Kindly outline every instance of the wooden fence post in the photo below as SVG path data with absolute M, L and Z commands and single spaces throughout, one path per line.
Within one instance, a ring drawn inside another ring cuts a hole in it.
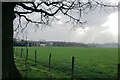
M 74 57 L 72 57 L 72 71 L 71 80 L 73 80 L 74 68 Z
M 120 63 L 118 63 L 118 69 L 117 74 L 117 78 L 120 79 Z
M 27 61 L 28 59 L 28 52 L 29 50 L 27 48 Z
M 15 48 L 13 46 L 13 53 L 15 56 Z
M 27 66 L 28 54 L 28 48 L 26 52 L 25 63 L 25 78 L 27 78 Z
M 22 57 L 23 47 L 22 49 L 21 47 L 21 59 Z
M 36 58 L 36 48 L 35 50 L 35 66 L 37 61 Z
M 25 63 L 26 67 L 27 67 L 27 63 L 28 57 L 28 48 L 26 52 Z
M 49 72 L 51 69 L 51 52 L 49 55 Z
M 16 56 L 18 56 L 18 47 L 16 51 Z

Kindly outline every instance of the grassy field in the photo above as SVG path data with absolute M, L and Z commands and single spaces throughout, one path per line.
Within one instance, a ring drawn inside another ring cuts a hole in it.
M 118 55 L 118 48 L 101 48 L 83 47 L 28 47 L 28 68 L 27 77 L 32 78 L 71 78 L 72 59 L 72 55 L 73 56 L 75 57 L 74 74 L 74 78 L 115 78 L 117 77 L 117 73 Z M 25 55 L 26 49 L 25 47 L 14 47 L 14 53 L 15 63 L 16 65 L 23 77 L 25 76 Z M 51 63 L 52 66 L 51 71 L 48 71 L 48 61 L 50 52 L 52 54 Z M 33 65 L 35 64 L 35 48 L 37 52 L 37 65 Z M 21 48 L 23 48 L 23 52 L 22 59 L 20 56 L 21 52 Z M 18 52 L 17 53 L 17 48 L 18 48 Z

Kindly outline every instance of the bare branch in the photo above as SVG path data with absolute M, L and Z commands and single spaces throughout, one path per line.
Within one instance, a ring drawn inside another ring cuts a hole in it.
M 83 23 L 84 24 L 88 21 L 82 21 L 83 14 L 87 14 L 92 11 L 94 11 L 98 6 L 100 9 L 104 9 L 104 11 L 107 11 L 103 8 L 105 7 L 112 8 L 110 7 L 115 8 L 118 6 L 116 5 L 112 5 L 103 3 L 99 0 L 100 1 L 92 0 L 88 0 L 87 2 L 83 2 L 80 0 L 81 1 L 75 0 L 73 2 L 67 1 L 65 2 L 67 3 L 63 2 L 50 2 L 52 1 L 44 2 L 36 3 L 36 4 L 33 2 L 27 2 L 32 5 L 30 6 L 24 5 L 27 3 L 18 3 L 17 5 L 21 6 L 22 8 L 26 10 L 27 11 L 13 11 L 17 14 L 18 14 L 19 17 L 23 17 L 27 21 L 26 25 L 22 30 L 22 31 L 26 28 L 29 23 L 34 23 L 38 28 L 39 24 L 43 24 L 42 25 L 41 29 L 42 28 L 48 25 L 54 20 L 60 20 L 55 17 L 57 13 L 61 12 L 61 13 L 69 18 L 69 20 L 65 22 L 68 23 L 72 21 L 73 21 L 73 28 L 76 25 L 83 27 Z M 39 18 L 40 17 L 38 21 L 37 20 L 35 21 L 27 17 L 27 13 L 28 14 L 34 13 L 32 12 L 40 13 L 40 14 Z M 69 13 L 74 12 L 77 14 L 79 14 L 79 16 L 77 17 L 74 16 Z M 18 28 L 22 25 L 18 25 L 17 28 Z M 20 20 L 19 23 L 21 23 Z
M 21 31 L 22 33 L 24 29 L 28 27 L 27 26 L 29 22 L 27 22 L 24 28 L 23 27 Z

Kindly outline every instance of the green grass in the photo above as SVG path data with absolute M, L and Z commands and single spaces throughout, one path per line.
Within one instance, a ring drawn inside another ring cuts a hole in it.
M 30 78 L 71 78 L 72 55 L 73 56 L 75 57 L 74 74 L 74 78 L 115 78 L 117 77 L 117 73 L 118 55 L 118 48 L 101 48 L 83 47 L 28 47 L 28 75 L 26 75 Z M 15 49 L 15 63 L 17 67 L 20 71 L 24 78 L 25 74 L 25 56 L 26 48 L 24 47 L 14 47 Z M 52 66 L 51 71 L 48 71 L 48 61 L 50 52 L 52 55 L 51 64 Z M 35 62 L 34 58 L 35 54 L 35 48 L 37 51 L 37 64 L 38 65 L 34 66 Z M 24 57 L 20 58 L 20 49 L 23 48 L 23 56 Z M 16 57 L 16 54 L 16 48 L 18 48 L 18 53 Z

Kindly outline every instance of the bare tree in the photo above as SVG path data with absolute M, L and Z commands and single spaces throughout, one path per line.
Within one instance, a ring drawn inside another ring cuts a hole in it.
M 100 0 L 75 0 L 71 1 L 69 0 L 67 1 L 60 1 L 54 2 L 50 1 L 42 2 L 34 2 L 22 3 L 18 3 L 15 8 L 15 11 L 14 11 L 18 19 L 19 23 L 17 27 L 16 26 L 15 31 L 19 31 L 17 32 L 19 33 L 21 29 L 21 32 L 26 28 L 29 23 L 31 23 L 35 24 L 36 27 L 41 27 L 42 30 L 43 27 L 50 26 L 51 26 L 51 23 L 56 20 L 60 20 L 55 16 L 59 13 L 60 13 L 68 18 L 69 19 L 65 22 L 68 23 L 72 22 L 73 28 L 80 27 L 84 28 L 83 25 L 88 21 L 83 21 L 82 18 L 84 15 L 90 13 L 90 12 L 96 10 L 94 9 L 99 9 L 101 12 L 102 8 L 105 12 L 106 10 L 106 8 L 116 8 L 117 6 L 118 5 L 107 3 L 109 2 L 104 2 Z M 22 26 L 21 22 L 21 18 L 23 18 L 27 21 L 26 22 L 25 26 Z M 30 17 L 35 14 L 36 14 L 37 16 L 38 17 L 34 20 Z M 77 15 L 79 16 L 76 16 Z
M 76 25 L 82 26 L 87 21 L 82 21 L 81 18 L 84 15 L 82 14 L 87 14 L 91 11 L 95 10 L 98 6 L 101 10 L 102 9 L 113 7 L 117 7 L 117 5 L 109 4 L 105 2 L 103 2 L 99 0 L 87 0 L 83 2 L 82 1 L 82 0 L 64 1 L 54 2 L 51 0 L 50 1 L 38 2 L 28 2 L 24 3 L 20 2 L 6 2 L 2 3 L 2 18 L 3 34 L 2 32 L 3 39 L 2 43 L 3 47 L 2 52 L 2 67 L 3 69 L 2 74 L 2 78 L 5 79 L 9 79 L 7 78 L 13 79 L 13 78 L 21 79 L 21 77 L 18 70 L 17 69 L 14 62 L 13 49 L 13 39 L 12 41 L 13 35 L 13 21 L 17 16 L 19 19 L 19 24 L 15 30 L 16 32 L 20 27 L 22 31 L 26 28 L 29 23 L 32 23 L 39 27 L 41 24 L 44 27 L 50 25 L 52 21 L 57 20 L 58 20 L 56 16 L 55 15 L 61 12 L 61 13 L 69 18 L 69 21 L 68 19 L 67 23 L 71 21 L 73 22 L 73 26 L 76 27 Z M 32 17 L 33 13 L 37 13 L 39 16 L 38 20 L 34 20 L 30 18 L 30 14 Z M 22 20 L 20 19 L 24 18 L 27 22 L 25 26 L 22 26 L 21 24 Z M 73 12 L 80 15 L 77 17 L 71 14 Z

